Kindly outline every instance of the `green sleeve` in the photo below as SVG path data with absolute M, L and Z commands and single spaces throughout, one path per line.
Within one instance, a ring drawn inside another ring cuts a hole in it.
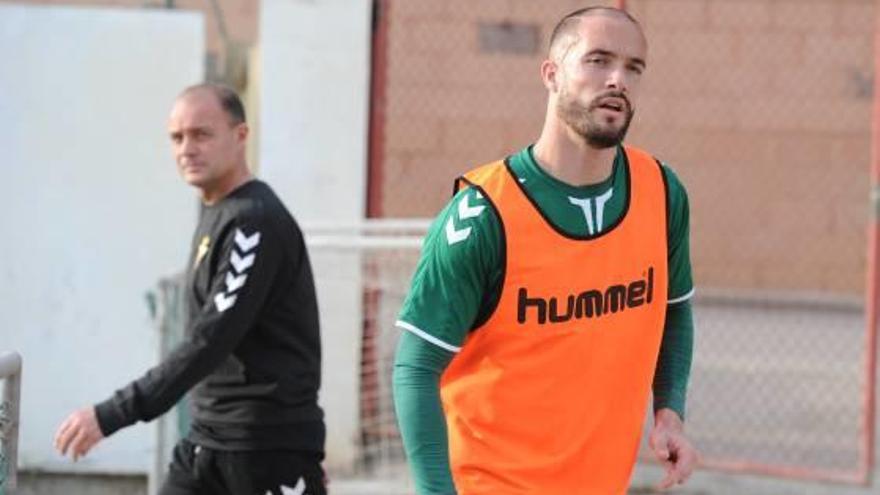
M 439 385 L 440 376 L 455 355 L 408 332 L 401 332 L 395 359 L 392 381 L 395 410 L 404 447 L 414 481 L 417 495 L 447 495 L 456 493 L 449 464 L 447 430 L 440 398 Z
M 406 454 L 418 495 L 455 494 L 449 463 L 447 430 L 439 392 L 440 376 L 466 338 L 469 329 L 478 326 L 492 306 L 486 304 L 487 294 L 495 294 L 503 271 L 501 265 L 501 231 L 495 212 L 487 201 L 472 188 L 459 192 L 441 212 L 432 225 L 424 241 L 420 258 L 396 325 L 402 329 L 392 378 L 395 409 Z
M 683 420 L 685 416 L 686 394 L 692 360 L 694 328 L 690 298 L 693 293 L 692 273 L 689 249 L 689 203 L 685 188 L 672 169 L 664 163 L 662 167 L 668 188 L 669 211 L 668 226 L 668 256 L 669 278 L 668 292 L 669 302 L 667 309 L 663 335 L 653 382 L 654 410 L 668 408 L 676 411 Z
M 687 300 L 693 293 L 693 285 L 689 246 L 689 203 L 686 189 L 672 169 L 665 163 L 662 167 L 668 187 L 669 214 L 668 223 L 668 268 L 669 272 L 668 289 L 668 300 L 673 303 Z
M 684 420 L 687 386 L 689 378 L 692 359 L 694 327 L 693 322 L 692 309 L 690 301 L 684 301 L 676 304 L 670 304 L 667 308 L 664 330 L 653 383 L 653 393 L 654 411 L 665 408 L 671 409 L 678 413 L 680 417 Z
M 498 284 L 502 271 L 502 235 L 498 219 L 489 202 L 480 196 L 476 190 L 469 188 L 459 192 L 439 214 L 426 235 L 419 260 L 396 325 L 450 351 L 457 351 L 467 336 L 468 330 L 475 327 L 487 316 L 485 298 L 493 292 L 490 288 Z

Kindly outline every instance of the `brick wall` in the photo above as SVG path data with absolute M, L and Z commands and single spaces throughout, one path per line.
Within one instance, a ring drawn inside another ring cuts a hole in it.
M 857 293 L 863 290 L 866 246 L 867 201 L 869 182 L 871 89 L 875 2 L 851 0 L 834 2 L 821 0 L 769 1 L 642 0 L 629 2 L 634 14 L 644 21 L 652 48 L 652 65 L 646 84 L 640 118 L 630 138 L 672 163 L 688 185 L 691 199 L 693 259 L 697 274 L 703 283 L 744 287 L 809 289 Z M 678 12 L 687 12 L 688 25 L 675 28 Z
M 629 0 L 628 8 L 644 24 L 649 41 L 649 65 L 629 143 L 647 148 L 672 165 L 689 189 L 691 204 L 692 256 L 698 283 L 703 286 L 817 290 L 860 294 L 864 283 L 873 65 L 874 0 Z M 388 14 L 388 49 L 383 180 L 380 208 L 383 216 L 433 216 L 448 198 L 453 177 L 474 165 L 496 159 L 533 141 L 541 128 L 546 98 L 538 73 L 548 35 L 559 16 L 584 4 L 565 0 L 534 2 L 508 0 L 392 0 Z M 489 53 L 479 48 L 479 25 L 506 22 L 537 26 L 542 37 L 537 51 L 529 54 Z
M 560 15 L 577 8 L 578 3 L 568 0 L 550 0 L 539 2 L 500 0 L 449 0 L 442 2 L 427 0 L 391 0 L 388 7 L 388 57 L 386 77 L 385 139 L 383 145 L 383 192 L 379 208 L 383 216 L 433 216 L 449 196 L 454 177 L 473 166 L 503 157 L 533 140 L 540 130 L 546 103 L 539 71 L 547 36 Z M 541 36 L 534 52 L 524 54 L 490 53 L 480 50 L 478 28 L 480 24 L 505 22 L 538 27 Z

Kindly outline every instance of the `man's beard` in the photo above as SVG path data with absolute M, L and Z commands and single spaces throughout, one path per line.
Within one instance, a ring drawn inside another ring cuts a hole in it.
M 622 93 L 614 92 L 606 93 L 598 96 L 591 101 L 590 105 L 586 108 L 574 98 L 570 96 L 567 92 L 563 92 L 560 96 L 557 107 L 557 115 L 573 130 L 584 139 L 587 144 L 596 149 L 604 149 L 614 147 L 622 143 L 634 114 L 628 99 Z M 598 121 L 593 112 L 599 108 L 599 101 L 610 97 L 620 98 L 626 102 L 624 110 L 625 114 L 623 125 L 616 129 L 607 124 L 603 125 Z

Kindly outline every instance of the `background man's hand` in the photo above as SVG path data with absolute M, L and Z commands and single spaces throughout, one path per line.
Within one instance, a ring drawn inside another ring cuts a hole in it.
M 660 409 L 655 415 L 655 422 L 649 438 L 649 444 L 657 459 L 662 463 L 666 470 L 666 475 L 659 485 L 659 489 L 668 489 L 687 480 L 698 463 L 698 452 L 684 435 L 682 420 L 677 413 L 669 409 Z
M 98 423 L 94 407 L 90 406 L 78 410 L 69 415 L 60 425 L 55 435 L 54 445 L 57 451 L 63 456 L 69 451 L 74 461 L 86 455 L 91 448 L 104 438 Z

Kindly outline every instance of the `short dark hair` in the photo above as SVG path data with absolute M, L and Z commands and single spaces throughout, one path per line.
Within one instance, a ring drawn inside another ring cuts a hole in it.
M 641 26 L 637 20 L 625 10 L 613 7 L 601 6 L 592 6 L 576 10 L 566 15 L 557 23 L 552 32 L 548 46 L 548 51 L 552 52 L 554 46 L 558 40 L 571 33 L 583 18 L 592 15 L 601 14 L 622 16 L 630 21 L 634 24 L 641 30 Z
M 202 83 L 187 87 L 181 92 L 180 97 L 197 91 L 206 90 L 213 94 L 218 100 L 223 110 L 230 118 L 230 123 L 234 126 L 246 122 L 246 115 L 244 107 L 240 97 L 234 89 L 226 85 L 214 83 Z

